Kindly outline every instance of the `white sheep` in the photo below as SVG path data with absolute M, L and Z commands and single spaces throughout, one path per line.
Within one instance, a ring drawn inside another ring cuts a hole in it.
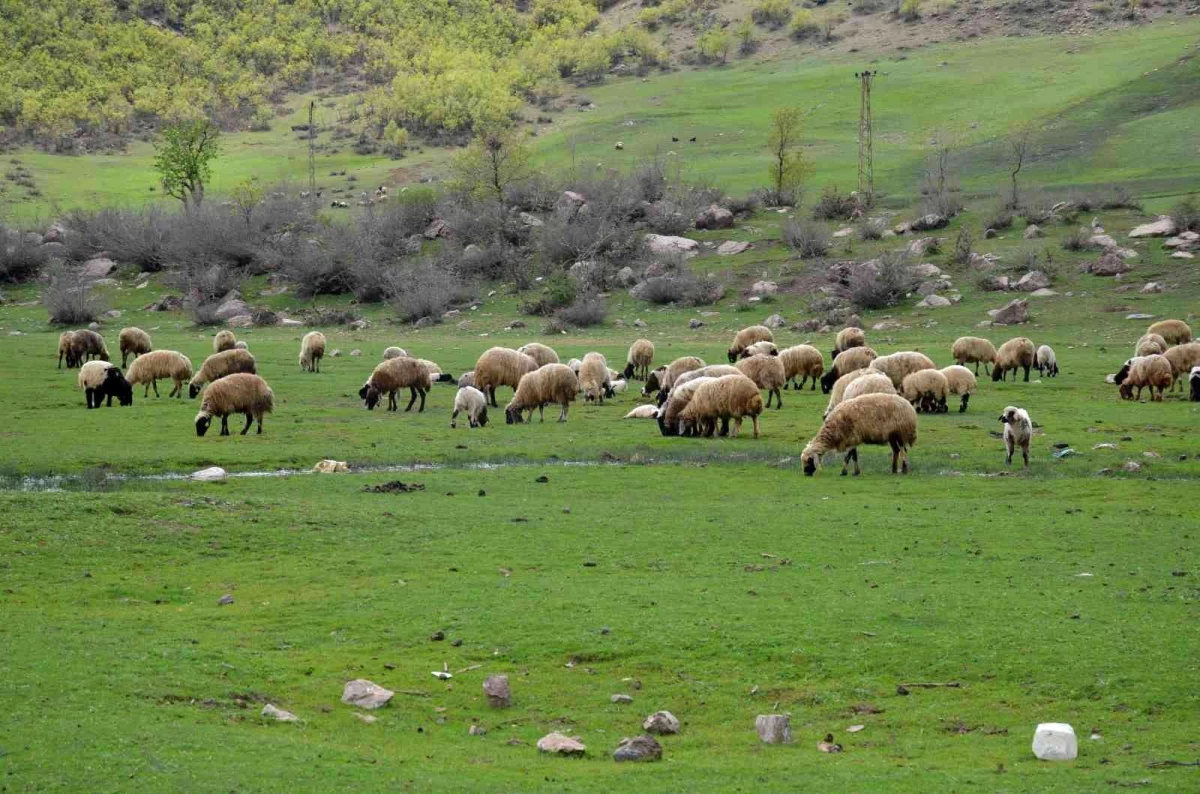
M 579 380 L 568 366 L 560 364 L 549 364 L 524 375 L 514 393 L 513 398 L 505 408 L 506 424 L 518 424 L 524 421 L 522 413 L 528 410 L 530 422 L 535 408 L 539 411 L 540 421 L 544 421 L 544 407 L 548 404 L 558 404 L 562 408 L 558 422 L 566 422 L 570 403 L 574 401 L 579 391 Z
M 630 347 L 627 353 L 627 365 L 623 374 L 626 379 L 634 378 L 644 380 L 648 377 L 655 352 L 654 344 L 645 338 L 636 340 Z
M 1033 426 L 1028 412 L 1024 409 L 1008 405 L 998 419 L 1005 425 L 1003 434 L 1006 450 L 1006 465 L 1011 465 L 1012 458 L 1014 451 L 1017 446 L 1021 447 L 1025 467 L 1029 467 L 1029 452 L 1033 431 Z
M 803 344 L 785 348 L 779 352 L 779 357 L 784 367 L 786 380 L 785 390 L 792 386 L 799 390 L 811 379 L 811 390 L 815 390 L 819 379 L 824 372 L 823 358 L 819 350 L 811 345 Z M 799 385 L 794 384 L 796 376 L 802 376 Z
M 323 333 L 316 331 L 311 331 L 303 337 L 299 359 L 299 365 L 302 370 L 316 373 L 320 373 L 320 362 L 326 351 L 326 339 Z
M 584 356 L 578 378 L 580 388 L 584 396 L 585 402 L 597 402 L 602 406 L 610 385 L 609 372 L 605 357 L 597 352 L 589 352 Z
M 854 462 L 854 476 L 860 475 L 857 447 L 862 444 L 889 445 L 892 451 L 892 473 L 896 474 L 899 462 L 901 472 L 907 474 L 909 469 L 907 449 L 915 445 L 917 438 L 917 413 L 909 402 L 899 395 L 867 394 L 848 400 L 844 400 L 832 410 L 820 429 L 802 452 L 801 461 L 804 474 L 811 477 L 816 472 L 821 456 L 830 451 L 846 451 L 841 475 L 846 476 L 850 461 Z
M 961 365 L 951 365 L 940 370 L 947 380 L 948 391 L 949 395 L 959 395 L 961 399 L 959 413 L 966 412 L 970 397 L 977 388 L 977 380 L 971 370 Z
M 1015 379 L 1019 369 L 1024 369 L 1024 382 L 1029 382 L 1030 369 L 1034 366 L 1035 347 L 1033 341 L 1025 337 L 1016 337 L 1005 342 L 999 349 L 993 364 L 992 376 L 993 382 L 1000 382 L 1006 380 L 1007 371 L 1012 371 Z
M 133 393 L 132 385 L 127 382 L 118 367 L 106 361 L 89 361 L 81 365 L 77 379 L 78 387 L 85 391 L 85 398 L 88 409 L 100 407 L 107 397 L 107 406 L 111 407 L 113 396 L 117 397 L 121 406 L 131 406 Z
M 189 385 L 189 396 L 194 399 L 203 388 L 205 384 L 213 382 L 221 378 L 234 373 L 256 374 L 256 358 L 248 351 L 235 348 L 208 356 L 203 363 L 200 369 L 192 378 Z
M 171 379 L 174 386 L 168 397 L 182 397 L 184 383 L 192 377 L 192 365 L 187 357 L 175 351 L 167 350 L 157 350 L 140 355 L 134 360 L 127 373 L 130 384 L 145 384 L 144 397 L 148 397 L 151 386 L 158 398 L 157 379 Z
M 388 346 L 383 353 L 383 360 L 388 360 L 393 358 L 408 357 L 409 355 L 405 349 L 395 346 Z
M 774 342 L 774 335 L 770 328 L 760 325 L 755 325 L 740 330 L 735 336 L 733 343 L 728 351 L 728 357 L 729 363 L 733 363 L 739 358 L 742 351 L 749 346 L 761 341 Z
M 218 353 L 235 348 L 237 340 L 232 331 L 228 330 L 221 330 L 214 335 L 213 343 L 214 353 Z
M 518 351 L 530 356 L 537 364 L 540 367 L 550 363 L 560 363 L 558 355 L 552 348 L 540 343 L 532 342 L 518 348 Z
M 500 347 L 493 347 L 484 352 L 478 359 L 474 368 L 475 376 L 475 387 L 488 396 L 491 407 L 498 407 L 495 394 L 497 388 L 502 385 L 516 390 L 523 376 L 538 369 L 536 361 L 528 355 L 512 349 Z
M 1034 360 L 1034 366 L 1038 371 L 1040 376 L 1051 377 L 1056 377 L 1059 371 L 1057 363 L 1055 351 L 1048 345 L 1041 345 L 1036 349 Z
M 487 410 L 487 401 L 482 392 L 472 386 L 460 387 L 456 394 L 450 426 L 455 429 L 457 417 L 460 412 L 465 412 L 471 428 L 486 426 L 488 421 Z

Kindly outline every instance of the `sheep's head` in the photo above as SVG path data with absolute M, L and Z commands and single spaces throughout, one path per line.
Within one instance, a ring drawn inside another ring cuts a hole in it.
M 828 394 L 837 380 L 839 376 L 836 368 L 831 368 L 821 376 L 820 383 L 823 394 Z
M 211 414 L 205 411 L 201 411 L 196 415 L 195 422 L 196 432 L 198 437 L 203 437 L 209 429 L 212 418 Z
M 657 405 L 661 408 L 669 399 L 670 391 L 663 389 L 665 390 L 660 390 L 656 396 L 656 401 Z
M 727 352 L 729 364 L 733 364 L 737 360 L 739 351 L 734 348 L 730 348 Z
M 1016 424 L 1019 417 L 1019 409 L 1013 406 L 1007 406 L 999 418 L 999 422 L 1007 424 Z
M 1133 400 L 1133 386 L 1127 382 L 1119 386 L 1119 394 L 1122 399 L 1129 400 Z
M 120 370 L 114 367 L 107 370 L 106 377 L 105 389 L 109 395 L 117 397 L 121 406 L 128 406 L 132 405 L 133 399 L 133 390 L 132 386 L 123 376 Z
M 995 382 L 1000 382 L 1003 377 L 1004 369 L 997 365 L 993 365 L 992 376 L 992 380 Z
M 661 435 L 665 437 L 670 437 L 678 435 L 678 428 L 670 425 L 665 422 L 665 410 L 661 410 L 657 413 L 656 420 L 659 426 Z
M 806 476 L 813 476 L 817 470 L 820 464 L 819 455 L 806 449 L 802 454 L 801 462 L 803 471 Z
M 648 396 L 661 389 L 661 380 L 665 372 L 665 368 L 661 367 L 649 373 L 642 392 L 644 396 Z
M 191 383 L 189 385 L 189 398 L 193 399 L 197 397 L 200 392 L 202 388 L 199 384 Z
M 840 351 L 834 349 L 831 353 L 830 357 L 832 362 L 835 358 L 836 360 L 836 358 Z
M 372 386 L 365 386 L 360 391 L 360 395 L 364 400 L 368 410 L 373 410 L 380 400 L 382 392 Z
M 1114 378 L 1114 382 L 1119 385 L 1124 383 L 1128 376 L 1132 365 L 1132 359 L 1125 362 Z
M 625 379 L 630 379 L 634 374 L 635 370 L 635 366 L 631 361 L 622 372 Z
M 455 383 L 456 379 L 452 375 L 448 373 L 441 373 L 437 375 L 435 381 L 441 383 Z
M 484 407 L 479 416 L 477 420 L 479 426 L 486 426 L 488 422 L 488 412 L 486 407 Z
M 521 411 L 510 404 L 510 405 L 505 408 L 505 415 L 506 425 L 519 424 L 523 423 Z

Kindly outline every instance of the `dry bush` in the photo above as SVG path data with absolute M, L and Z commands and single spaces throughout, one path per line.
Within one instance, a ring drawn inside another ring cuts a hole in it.
M 96 321 L 104 311 L 102 303 L 95 297 L 91 281 L 83 277 L 78 269 L 64 264 L 59 264 L 49 269 L 49 280 L 42 293 L 42 302 L 48 312 L 51 323 L 66 325 L 84 325 Z
M 823 256 L 828 253 L 831 243 L 830 231 L 821 223 L 799 219 L 791 219 L 784 226 L 782 230 L 783 241 L 803 258 L 810 258 Z
M 914 289 L 916 280 L 910 273 L 903 257 L 895 254 L 886 254 L 878 260 L 877 269 L 861 267 L 853 272 L 845 289 L 845 295 L 858 309 L 880 309 L 897 305 Z

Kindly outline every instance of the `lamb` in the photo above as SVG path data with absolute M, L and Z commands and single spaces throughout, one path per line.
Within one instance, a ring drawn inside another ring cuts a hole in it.
M 739 360 L 736 365 L 740 372 L 753 380 L 758 387 L 768 392 L 766 407 L 770 408 L 772 395 L 776 400 L 778 409 L 782 408 L 781 390 L 787 381 L 784 366 L 777 356 L 758 354 Z
M 635 407 L 622 418 L 627 419 L 656 419 L 660 410 L 656 405 L 644 404 Z
M 1017 337 L 1007 341 L 1001 346 L 993 363 L 992 380 L 998 382 L 1005 380 L 1008 371 L 1013 371 L 1015 380 L 1018 369 L 1024 369 L 1024 382 L 1028 382 L 1030 371 L 1034 365 L 1035 347 L 1033 342 L 1025 337 Z
M 888 444 L 892 451 L 892 473 L 896 474 L 899 461 L 901 473 L 909 472 L 908 448 L 914 446 L 917 440 L 917 414 L 911 404 L 900 395 L 868 394 L 841 402 L 829 415 L 818 432 L 803 450 L 801 460 L 803 470 L 806 476 L 814 476 L 822 455 L 829 451 L 846 451 L 841 475 L 845 477 L 850 461 L 854 462 L 854 476 L 860 475 L 857 446 L 864 444 L 879 445 Z
M 1027 410 L 1008 405 L 998 419 L 1005 425 L 1003 434 L 1006 450 L 1005 464 L 1010 466 L 1015 448 L 1019 445 L 1022 451 L 1024 465 L 1027 469 L 1029 465 L 1029 452 L 1033 431 L 1033 426 Z
M 1190 389 L 1190 400 L 1200 402 L 1200 367 L 1196 367 L 1191 370 L 1189 377 Z
M 1144 356 L 1165 353 L 1169 347 L 1165 339 L 1160 335 L 1147 333 L 1140 338 L 1135 346 L 1135 350 L 1134 357 Z
M 958 365 L 975 364 L 975 375 L 979 374 L 979 364 L 983 363 L 985 374 L 990 375 L 990 366 L 995 360 L 997 353 L 995 346 L 988 339 L 970 336 L 965 336 L 956 339 L 951 348 L 952 357 Z
M 602 406 L 605 396 L 609 390 L 609 374 L 605 357 L 601 354 L 596 352 L 589 352 L 584 356 L 578 378 L 579 384 L 586 402 L 598 401 Z
M 959 395 L 961 399 L 959 413 L 966 412 L 970 397 L 974 392 L 977 386 L 976 376 L 967 368 L 960 365 L 951 365 L 940 370 L 947 380 L 948 391 L 949 395 Z
M 582 365 L 582 361 L 577 358 L 572 358 L 567 362 L 567 366 L 572 369 L 572 371 L 576 374 L 577 378 Z
M 524 421 L 522 412 L 527 410 L 531 422 L 533 409 L 538 409 L 540 420 L 544 423 L 544 407 L 548 404 L 557 404 L 562 406 L 558 423 L 566 422 L 570 403 L 575 400 L 579 389 L 579 381 L 575 374 L 568 366 L 561 364 L 549 364 L 528 373 L 522 377 L 512 399 L 505 408 L 505 419 L 507 424 L 518 424 Z
M 872 370 L 864 368 L 852 371 L 838 378 L 830 390 L 830 399 L 823 414 L 823 419 L 828 417 L 832 410 L 845 399 L 845 392 L 854 381 L 867 375 L 883 375 Z M 889 386 L 892 381 L 888 378 Z M 895 393 L 894 386 L 891 393 Z
M 884 394 L 898 394 L 890 379 L 884 374 L 868 369 L 857 371 L 858 377 L 854 378 L 844 389 L 841 401 L 849 400 L 862 395 L 875 393 Z
M 866 347 L 866 342 L 865 335 L 862 329 L 852 326 L 843 329 L 838 333 L 835 342 L 835 347 L 831 354 L 831 359 L 836 359 L 839 354 L 856 347 Z
M 760 355 L 779 356 L 779 349 L 773 342 L 767 341 L 761 341 L 747 347 L 739 353 L 739 358 L 747 358 L 754 355 Z
M 1115 377 L 1121 398 L 1127 400 L 1140 399 L 1143 388 L 1149 387 L 1152 401 L 1163 402 L 1163 394 L 1167 388 L 1171 386 L 1174 379 L 1172 365 L 1165 355 L 1155 355 L 1128 359 Z M 1136 398 L 1132 395 L 1134 387 L 1138 388 Z M 1159 389 L 1156 396 L 1155 388 Z
M 151 336 L 141 329 L 134 327 L 128 327 L 121 330 L 119 336 L 119 345 L 122 357 L 122 369 L 126 366 L 128 355 L 138 356 L 152 351 L 152 345 Z
M 774 342 L 773 332 L 765 326 L 756 325 L 742 329 L 736 334 L 732 344 L 728 351 L 728 359 L 731 364 L 736 361 L 744 349 L 755 343 L 763 341 Z
M 473 370 L 461 374 L 457 381 L 457 385 L 460 389 L 466 387 L 475 387 L 475 374 Z
M 107 362 L 110 360 L 108 351 L 103 337 L 96 332 L 86 329 L 82 329 L 73 332 L 71 340 L 71 351 L 76 366 L 82 365 L 85 361 L 97 359 Z
M 490 397 L 489 401 L 492 407 L 498 407 L 495 394 L 496 388 L 503 385 L 516 390 L 523 376 L 538 369 L 536 361 L 528 355 L 512 349 L 501 347 L 493 347 L 484 352 L 477 361 L 474 369 L 475 375 L 475 387 Z
M 610 387 L 607 396 L 611 398 L 617 394 L 622 394 L 626 392 L 628 387 L 627 381 L 623 378 L 619 378 L 610 381 Z
M 811 390 L 815 391 L 818 380 L 824 372 L 823 356 L 814 346 L 803 344 L 786 348 L 779 352 L 779 357 L 784 366 L 786 383 L 785 390 L 791 385 L 800 391 L 811 378 Z M 796 376 L 802 376 L 799 385 L 795 385 Z
M 73 331 L 65 331 L 60 334 L 58 349 L 58 367 L 60 370 L 65 359 L 68 369 L 75 367 L 72 345 L 73 335 Z
M 759 437 L 759 416 L 763 410 L 763 402 L 757 385 L 744 375 L 730 375 L 699 385 L 688 404 L 681 413 L 679 418 L 681 435 L 689 434 L 712 436 L 720 419 L 722 436 L 728 431 L 728 423 L 731 418 L 736 422 L 731 435 L 736 438 L 744 417 L 749 416 L 752 420 L 755 439 Z
M 106 361 L 93 361 L 82 364 L 77 380 L 79 388 L 85 391 L 85 398 L 88 409 L 101 407 L 101 403 L 107 398 L 107 406 L 111 408 L 113 396 L 117 397 L 121 406 L 128 406 L 132 404 L 132 386 L 123 376 L 119 368 Z
M 1039 376 L 1056 377 L 1059 371 L 1054 350 L 1047 345 L 1041 345 L 1036 349 L 1034 360 L 1034 366 L 1039 372 Z
M 189 398 L 195 398 L 207 383 L 211 383 L 228 375 L 237 373 L 248 374 L 256 374 L 256 361 L 253 355 L 243 350 L 233 349 L 207 356 L 200 369 L 192 378 L 189 384 Z
M 197 436 L 204 437 L 215 415 L 221 418 L 221 436 L 230 436 L 227 422 L 229 414 L 240 413 L 245 415 L 247 421 L 240 435 L 245 435 L 253 422 L 257 422 L 257 434 L 262 434 L 263 417 L 273 411 L 274 394 L 263 379 L 253 373 L 234 373 L 209 384 L 195 420 Z
M 835 358 L 830 368 L 821 378 L 820 382 L 823 393 L 829 393 L 833 386 L 840 377 L 855 370 L 867 368 L 878 356 L 874 350 L 868 347 L 860 346 L 839 353 Z
M 471 386 L 459 387 L 455 399 L 450 427 L 455 429 L 457 417 L 460 412 L 465 412 L 471 428 L 486 426 L 488 421 L 487 410 L 487 401 L 482 392 Z
M 665 436 L 674 436 L 679 435 L 679 416 L 690 402 L 697 388 L 704 383 L 715 381 L 716 377 L 707 376 L 693 378 L 681 383 L 676 383 L 665 403 L 659 409 L 656 414 L 661 434 Z M 740 376 L 740 372 L 734 372 Z
M 906 351 L 875 358 L 870 364 L 870 368 L 886 374 L 892 381 L 894 387 L 900 392 L 904 378 L 920 370 L 935 370 L 936 366 L 929 357 L 917 352 Z
M 305 335 L 302 340 L 299 362 L 301 370 L 319 373 L 320 362 L 326 351 L 326 339 L 323 333 L 314 330 Z
M 1175 345 L 1187 343 L 1193 340 L 1192 330 L 1186 322 L 1175 319 L 1169 319 L 1155 323 L 1148 328 L 1147 333 L 1155 333 L 1160 335 L 1171 345 Z
M 226 330 L 221 330 L 214 335 L 213 342 L 214 353 L 218 353 L 235 348 L 237 340 L 232 331 Z
M 426 394 L 432 386 L 432 376 L 428 367 L 418 359 L 408 358 L 397 358 L 385 361 L 376 366 L 371 375 L 359 391 L 359 395 L 364 401 L 368 410 L 373 410 L 384 393 L 388 395 L 388 411 L 397 411 L 396 392 L 402 388 L 410 388 L 410 400 L 404 412 L 410 411 L 419 394 L 421 402 L 418 412 L 424 412 Z
M 537 364 L 540 367 L 550 363 L 559 363 L 560 361 L 556 352 L 551 348 L 543 344 L 533 342 L 518 348 L 519 352 L 529 355 Z
M 1174 391 L 1177 383 L 1182 387 L 1183 378 L 1195 367 L 1200 365 L 1200 342 L 1190 342 L 1171 347 L 1163 354 L 1172 367 L 1172 383 L 1171 390 Z
M 945 412 L 948 396 L 948 385 L 946 377 L 937 369 L 923 369 L 905 376 L 902 383 L 901 393 L 919 412 L 932 413 Z
M 629 348 L 627 354 L 627 364 L 623 374 L 626 379 L 634 378 L 644 380 L 648 378 L 655 351 L 654 344 L 649 340 L 643 338 L 636 340 Z
M 655 369 L 647 378 L 643 391 L 643 395 L 647 396 L 658 391 L 669 391 L 677 378 L 683 374 L 706 366 L 704 360 L 694 356 L 685 356 L 676 359 L 666 366 Z
M 148 398 L 149 392 L 152 386 L 158 398 L 157 379 L 170 379 L 175 383 L 168 397 L 182 397 L 184 384 L 192 377 L 192 364 L 187 357 L 175 351 L 167 350 L 157 350 L 142 355 L 136 358 L 128 370 L 128 379 L 131 384 L 141 384 L 145 385 L 144 398 Z
M 388 360 L 393 358 L 408 357 L 409 354 L 402 348 L 394 346 L 388 346 L 383 353 L 383 360 Z

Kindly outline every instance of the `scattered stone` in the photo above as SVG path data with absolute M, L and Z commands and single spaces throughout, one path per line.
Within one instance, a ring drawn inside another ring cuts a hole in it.
M 730 256 L 740 254 L 753 247 L 750 243 L 739 241 L 726 241 L 718 246 L 717 253 L 723 256 Z
M 1010 288 L 1008 276 L 986 276 L 980 282 L 980 287 L 985 291 L 1006 291 Z
M 116 269 L 116 263 L 106 257 L 99 257 L 86 261 L 83 265 L 80 271 L 81 277 L 89 279 L 95 279 L 107 277 Z
M 1045 236 L 1039 225 L 1031 224 L 1026 227 L 1023 234 L 1023 238 L 1027 240 L 1034 239 L 1039 239 Z
M 705 323 L 698 319 L 692 318 L 689 322 L 689 329 L 696 329 L 704 327 Z
M 436 218 L 432 220 L 423 233 L 424 239 L 431 240 L 446 236 L 449 230 L 446 221 L 440 218 Z
M 771 714 L 773 715 L 757 715 L 755 723 L 755 727 L 761 741 L 770 744 L 779 744 L 790 743 L 792 739 L 790 728 L 790 717 L 786 715 Z
M 232 605 L 234 602 L 234 597 L 230 594 L 225 594 L 218 600 L 217 604 L 221 606 Z
M 1106 234 L 1094 234 L 1089 239 L 1089 244 L 1096 247 L 1103 249 L 1117 248 L 1118 246 L 1114 238 Z
M 892 230 L 895 235 L 903 235 L 907 233 L 911 230 L 911 223 L 905 222 L 895 226 Z
M 932 294 L 925 297 L 922 301 L 917 304 L 918 308 L 937 308 L 951 305 L 951 301 L 944 297 L 934 294 Z
M 763 321 L 763 325 L 769 328 L 774 329 L 783 328 L 786 324 L 786 322 L 782 316 L 776 313 L 771 315 Z
M 586 751 L 586 746 L 576 737 L 569 737 L 559 732 L 552 732 L 538 740 L 537 745 L 538 750 L 545 753 L 551 753 L 566 756 L 582 756 Z
M 348 472 L 348 464 L 344 461 L 338 461 L 330 459 L 323 459 L 313 466 L 312 471 L 316 473 L 341 473 Z
M 1156 315 L 1145 313 L 1131 313 L 1125 316 L 1125 320 L 1142 320 L 1153 319 Z
M 353 331 L 360 331 L 368 329 L 372 326 L 368 320 L 359 318 L 349 323 L 347 327 Z
M 1122 469 L 1127 472 L 1133 473 L 1140 472 L 1142 467 L 1141 464 L 1135 461 L 1127 461 L 1122 465 Z
M 298 722 L 299 718 L 295 714 L 278 708 L 268 702 L 260 712 L 261 716 L 283 722 Z
M 222 481 L 226 479 L 227 473 L 222 467 L 211 467 L 195 472 L 191 475 L 191 479 L 199 481 Z
M 252 314 L 243 314 L 230 317 L 226 321 L 226 326 L 230 328 L 248 328 L 254 325 Z
M 926 237 L 915 240 L 907 247 L 907 254 L 914 257 L 921 257 L 925 255 L 928 250 L 932 248 L 939 242 L 939 238 Z
M 305 324 L 299 320 L 284 317 L 278 320 L 278 325 L 282 327 L 288 327 L 292 328 L 301 327 Z
M 1165 286 L 1159 282 L 1148 282 L 1141 290 L 1142 293 L 1149 294 L 1155 294 L 1165 292 Z
M 122 311 L 113 309 L 104 312 L 104 317 L 107 319 L 120 319 L 122 315 Z
M 520 320 L 515 320 L 506 325 L 506 330 L 511 330 L 522 329 L 526 327 L 525 322 Z
M 42 244 L 52 243 L 56 243 L 60 244 L 65 242 L 66 230 L 61 224 L 55 223 L 49 227 L 40 240 Z
M 695 228 L 702 230 L 712 230 L 732 228 L 734 224 L 734 217 L 732 212 L 716 204 L 712 204 L 695 218 Z
M 1178 250 L 1171 254 L 1171 258 L 1178 259 L 1189 259 L 1189 260 L 1194 258 L 1194 254 L 1187 251 Z
M 362 351 L 359 349 L 352 349 L 349 354 L 350 357 L 359 357 L 362 355 Z
M 341 357 L 342 353 L 343 352 L 339 349 L 334 348 L 329 354 L 331 358 Z
M 483 684 L 483 691 L 487 698 L 489 706 L 493 708 L 508 708 L 513 703 L 507 675 L 489 675 Z
M 923 263 L 908 267 L 908 271 L 915 277 L 924 279 L 936 277 L 942 275 L 942 271 L 937 266 L 930 263 Z
M 627 694 L 617 693 L 619 694 L 614 694 L 610 697 L 610 701 L 614 704 L 624 705 L 633 703 L 633 697 Z
M 628 288 L 633 286 L 637 283 L 637 279 L 631 267 L 625 266 L 620 269 L 616 274 L 615 279 L 618 285 L 624 288 Z
M 535 216 L 527 212 L 521 212 L 519 215 L 519 219 L 523 226 L 530 228 L 542 227 L 545 223 Z
M 992 323 L 998 325 L 1011 325 L 1022 324 L 1028 321 L 1028 300 L 1015 299 L 1004 307 L 998 310 L 992 319 Z
M 910 228 L 913 231 L 930 231 L 945 228 L 948 224 L 948 219 L 942 215 L 931 213 L 922 216 L 911 223 Z
M 377 722 L 378 718 L 373 715 L 355 712 L 353 715 L 361 721 L 367 724 L 373 724 Z
M 650 762 L 662 760 L 662 747 L 654 737 L 647 735 L 641 735 L 631 738 L 623 738 L 613 754 L 614 762 Z
M 997 237 L 997 231 L 993 228 L 989 228 L 985 230 L 984 237 L 986 239 L 993 239 Z
M 832 233 L 832 238 L 839 239 L 849 237 L 853 234 L 853 228 L 849 227 L 844 227 Z
M 1170 216 L 1160 215 L 1155 222 L 1140 225 L 1131 230 L 1128 235 L 1130 238 L 1153 237 L 1169 237 L 1175 235 L 1178 230 L 1174 221 Z
M 658 711 L 648 716 L 643 723 L 643 729 L 652 734 L 666 735 L 679 733 L 681 725 L 679 721 L 670 711 Z
M 1053 297 L 1059 295 L 1056 291 L 1046 288 L 1042 288 L 1030 293 L 1030 297 Z
M 1015 287 L 1018 291 L 1031 292 L 1049 287 L 1051 282 L 1050 279 L 1043 271 L 1037 270 L 1027 273 L 1018 280 Z
M 770 281 L 755 281 L 750 290 L 751 294 L 760 296 L 771 295 L 775 295 L 778 291 L 778 286 L 776 282 Z
M 658 255 L 677 255 L 686 258 L 694 257 L 698 253 L 699 243 L 695 240 L 683 237 L 651 234 L 646 234 L 645 240 L 651 252 Z
M 641 329 L 648 327 L 646 323 L 642 319 L 638 318 L 633 321 L 634 327 Z
M 1071 725 L 1063 723 L 1042 723 L 1037 726 L 1032 744 L 1032 750 L 1037 759 L 1055 761 L 1076 759 L 1078 751 L 1076 735 Z

